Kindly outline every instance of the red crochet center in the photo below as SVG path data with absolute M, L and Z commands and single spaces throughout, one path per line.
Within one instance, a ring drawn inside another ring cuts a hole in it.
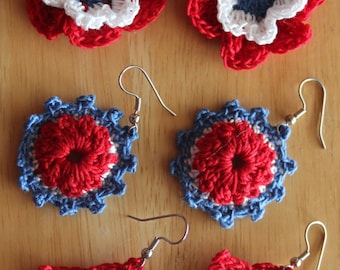
M 276 157 L 276 152 L 268 144 L 264 139 L 263 135 L 254 131 L 247 121 L 240 121 L 238 122 L 222 122 L 216 123 L 200 138 L 196 142 L 196 148 L 192 163 L 192 169 L 198 171 L 197 178 L 200 192 L 209 193 L 209 198 L 218 204 L 223 205 L 233 203 L 236 205 L 241 205 L 245 202 L 246 198 L 255 198 L 259 196 L 261 186 L 265 186 L 273 180 L 273 164 Z
M 48 265 L 39 267 L 38 270 L 135 270 L 140 269 L 138 270 L 143 270 L 144 268 L 142 265 L 141 267 L 143 259 L 141 258 L 130 258 L 128 261 L 123 264 L 117 263 L 107 263 L 96 266 L 95 266 L 88 268 L 70 267 L 66 267 L 50 266 Z
M 110 139 L 110 133 L 106 127 L 96 125 L 95 120 L 89 115 L 83 116 L 77 119 L 70 115 L 65 114 L 60 116 L 55 122 L 46 122 L 40 129 L 40 133 L 34 144 L 34 156 L 38 164 L 35 172 L 40 175 L 43 183 L 48 187 L 53 188 L 57 187 L 63 195 L 71 197 L 80 197 L 86 192 L 102 186 L 102 180 L 103 176 L 109 173 L 111 167 L 118 163 L 118 157 L 116 153 L 112 153 L 112 143 Z

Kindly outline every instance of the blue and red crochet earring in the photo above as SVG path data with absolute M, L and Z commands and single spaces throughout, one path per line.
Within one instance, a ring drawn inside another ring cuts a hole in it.
M 296 162 L 287 156 L 286 141 L 290 134 L 290 125 L 294 124 L 296 120 L 306 112 L 306 104 L 301 93 L 303 85 L 310 81 L 316 81 L 321 85 L 324 92 L 322 115 L 320 127 L 320 136 L 323 146 L 325 147 L 321 132 L 326 94 L 324 84 L 313 78 L 303 80 L 299 88 L 299 95 L 304 107 L 293 115 L 288 116 L 285 122 L 274 127 L 267 121 L 268 110 L 261 108 L 254 108 L 248 110 L 240 106 L 238 100 L 234 100 L 225 104 L 219 112 L 212 112 L 204 108 L 197 115 L 192 128 L 186 131 L 179 131 L 177 138 L 177 144 L 179 151 L 177 158 L 172 161 L 170 166 L 172 174 L 179 178 L 185 192 L 184 200 L 193 208 L 199 208 L 206 212 L 214 219 L 218 221 L 222 227 L 231 228 L 234 224 L 234 219 L 250 216 L 253 221 L 261 219 L 265 211 L 264 207 L 274 200 L 280 202 L 286 194 L 283 184 L 284 179 L 287 174 L 293 174 L 297 167 Z
M 94 214 L 101 213 L 105 207 L 104 198 L 113 195 L 121 195 L 125 193 L 126 185 L 122 178 L 126 172 L 135 172 L 138 160 L 131 153 L 132 142 L 138 138 L 138 125 L 141 100 L 138 96 L 126 90 L 122 83 L 122 76 L 129 69 L 136 68 L 142 71 L 160 101 L 157 91 L 148 75 L 140 66 L 129 66 L 121 72 L 119 79 L 119 85 L 124 92 L 131 94 L 136 98 L 136 110 L 130 117 L 131 126 L 120 126 L 119 122 L 123 115 L 122 111 L 116 108 L 111 108 L 107 110 L 102 110 L 95 106 L 95 96 L 91 95 L 78 97 L 74 103 L 63 102 L 59 97 L 52 97 L 45 104 L 45 111 L 40 114 L 31 115 L 25 126 L 25 132 L 20 143 L 17 164 L 20 171 L 19 182 L 22 190 L 31 191 L 33 200 L 38 207 L 50 203 L 60 208 L 60 215 L 69 215 L 76 214 L 79 208 L 87 208 Z

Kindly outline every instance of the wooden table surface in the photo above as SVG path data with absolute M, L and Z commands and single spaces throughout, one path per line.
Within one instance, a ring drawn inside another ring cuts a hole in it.
M 51 42 L 37 33 L 28 20 L 24 0 L 3 1 L 0 11 L 0 87 L 1 120 L 0 219 L 0 264 L 2 269 L 11 270 L 35 269 L 42 264 L 88 267 L 106 262 L 125 262 L 128 258 L 140 256 L 140 251 L 149 245 L 154 236 L 162 235 L 171 239 L 179 238 L 183 230 L 182 222 L 176 218 L 144 223 L 127 218 L 128 214 L 143 218 L 179 212 L 186 217 L 190 226 L 189 235 L 183 243 L 173 246 L 161 242 L 144 269 L 206 269 L 215 254 L 226 247 L 233 255 L 253 263 L 270 262 L 280 265 L 288 264 L 291 257 L 301 254 L 305 249 L 304 232 L 308 222 L 321 219 L 327 227 L 329 236 L 321 269 L 335 270 L 340 268 L 340 181 L 340 142 L 339 138 L 340 122 L 340 34 L 340 1 L 328 0 L 313 13 L 309 21 L 313 29 L 313 37 L 307 45 L 283 55 L 271 55 L 265 63 L 251 71 L 236 71 L 225 68 L 219 56 L 220 44 L 217 40 L 207 40 L 191 24 L 186 14 L 186 1 L 170 0 L 158 19 L 144 30 L 124 34 L 121 40 L 104 48 L 84 50 L 71 45 L 66 37 L 62 36 Z M 268 204 L 264 218 L 254 223 L 248 218 L 238 219 L 232 229 L 223 229 L 203 211 L 190 208 L 182 199 L 183 191 L 178 180 L 170 174 L 169 161 L 178 154 L 175 142 L 177 131 L 190 128 L 196 113 L 203 107 L 218 111 L 225 102 L 238 98 L 244 108 L 263 107 L 270 109 L 269 121 L 273 124 L 280 123 L 287 114 L 296 112 L 302 106 L 297 93 L 299 82 L 308 77 L 316 77 L 324 83 L 327 89 L 327 99 L 323 131 L 328 150 L 322 150 L 317 134 L 322 95 L 319 87 L 312 83 L 305 86 L 304 93 L 308 108 L 306 114 L 294 125 L 287 146 L 288 155 L 298 162 L 298 171 L 285 179 L 286 195 L 282 202 Z M 107 206 L 102 214 L 95 215 L 83 209 L 75 216 L 59 216 L 59 209 L 48 204 L 41 208 L 35 207 L 30 194 L 21 190 L 17 181 L 19 173 L 16 165 L 18 146 L 24 131 L 23 126 L 30 114 L 43 112 L 43 103 L 52 95 L 72 103 L 79 95 L 96 94 L 96 106 L 105 109 L 114 106 L 123 111 L 122 125 L 128 124 L 128 115 L 133 111 L 134 99 L 121 91 L 117 84 L 118 75 L 124 67 L 132 64 L 141 66 L 147 71 L 166 104 L 177 113 L 177 117 L 170 116 L 158 103 L 143 75 L 137 70 L 130 70 L 123 79 L 126 87 L 140 95 L 142 99 L 139 139 L 133 143 L 132 152 L 139 159 L 136 173 L 123 176 L 127 186 L 126 194 L 120 197 L 112 196 L 106 199 Z M 310 231 L 311 255 L 299 270 L 315 269 L 322 239 L 322 230 L 314 226 Z

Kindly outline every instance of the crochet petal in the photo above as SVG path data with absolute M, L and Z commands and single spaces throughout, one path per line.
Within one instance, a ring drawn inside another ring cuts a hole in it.
M 165 0 L 140 0 L 139 5 L 140 3 L 140 10 L 136 16 L 132 24 L 123 28 L 124 30 L 129 31 L 133 31 L 137 30 L 142 29 L 152 22 L 156 20 L 160 13 L 164 8 L 166 3 Z
M 269 52 L 266 46 L 261 46 L 252 41 L 248 41 L 244 36 L 236 37 L 229 33 L 224 33 L 221 40 L 222 42 L 222 46 L 220 54 L 223 59 L 225 66 L 238 70 L 246 69 L 250 69 L 254 68 L 261 63 L 266 59 Z
M 187 8 L 187 14 L 191 19 L 193 25 L 205 36 L 210 39 L 215 38 L 221 35 L 222 31 L 222 27 L 220 23 L 217 19 L 217 0 L 189 0 Z
M 308 20 L 314 10 L 325 1 L 323 0 L 309 0 L 305 8 L 297 14 L 295 18 L 299 20 L 303 21 Z
M 305 24 L 298 20 L 294 18 L 293 19 L 285 20 L 278 21 L 277 23 L 279 30 L 279 32 L 275 40 L 272 44 L 267 45 L 269 50 L 274 53 L 285 53 L 290 50 L 296 49 L 302 45 L 306 44 L 311 37 L 312 33 L 311 27 L 307 24 Z
M 37 30 L 40 34 L 44 35 L 47 39 L 52 40 L 56 38 L 60 34 L 63 32 L 63 26 L 66 20 L 66 16 L 63 10 L 58 8 L 52 7 L 46 5 L 40 0 L 26 0 L 26 7 L 30 20 L 32 24 Z
M 71 44 L 78 46 L 85 49 L 88 48 L 94 48 L 102 46 L 107 46 L 113 42 L 119 40 L 123 32 L 122 28 L 111 28 L 105 24 L 98 30 L 91 29 L 87 31 L 80 27 L 76 25 L 72 18 L 68 18 L 67 22 L 64 27 L 64 33 L 69 37 Z

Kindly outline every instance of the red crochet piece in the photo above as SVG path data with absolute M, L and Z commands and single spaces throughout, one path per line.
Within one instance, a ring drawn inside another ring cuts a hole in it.
M 71 197 L 80 197 L 86 192 L 102 186 L 102 178 L 118 160 L 117 154 L 109 152 L 112 146 L 110 139 L 110 134 L 107 128 L 102 126 L 97 126 L 93 118 L 90 115 L 84 116 L 77 120 L 72 115 L 63 115 L 54 122 L 47 122 L 41 127 L 39 136 L 34 144 L 35 156 L 38 165 L 35 172 L 40 175 L 43 183 L 50 188 L 57 187 L 63 195 Z
M 142 262 L 142 258 L 130 258 L 128 261 L 123 264 L 117 263 L 107 263 L 96 266 L 93 266 L 89 268 L 69 267 L 65 267 L 51 266 L 47 265 L 38 267 L 38 270 L 138 270 L 143 270 L 145 266 L 141 266 Z
M 272 167 L 276 156 L 275 152 L 265 141 L 262 134 L 256 134 L 247 121 L 242 121 L 235 123 L 220 122 L 212 126 L 210 130 L 201 138 L 195 143 L 198 150 L 194 157 L 192 164 L 192 168 L 198 171 L 199 191 L 209 193 L 209 198 L 214 200 L 215 203 L 222 205 L 233 203 L 236 205 L 243 205 L 245 198 L 257 198 L 260 193 L 260 186 L 265 186 L 272 181 L 273 177 Z
M 251 265 L 247 262 L 235 257 L 231 256 L 230 252 L 228 250 L 224 250 L 220 252 L 213 258 L 213 259 L 211 264 L 209 265 L 208 270 L 283 270 L 285 266 L 276 266 L 270 263 L 259 263 L 252 265 Z
M 252 41 L 248 41 L 243 35 L 238 37 L 229 32 L 224 32 L 221 24 L 217 19 L 217 0 L 188 0 L 187 13 L 190 18 L 193 25 L 205 36 L 210 39 L 216 38 L 220 38 L 222 45 L 220 54 L 223 59 L 225 66 L 236 70 L 249 69 L 253 69 L 266 60 L 267 56 L 271 53 L 285 53 L 307 43 L 311 37 L 312 33 L 310 25 L 304 23 L 310 16 L 313 10 L 323 3 L 325 0 L 309 0 L 307 4 L 303 10 L 297 13 L 295 17 L 277 21 L 278 34 L 272 44 L 260 45 Z
M 71 44 L 85 49 L 106 46 L 120 39 L 121 35 L 125 31 L 131 32 L 145 28 L 146 26 L 157 19 L 160 13 L 165 8 L 165 0 L 139 0 L 140 10 L 131 25 L 121 28 L 120 27 L 112 28 L 104 24 L 99 30 L 91 29 L 87 31 L 77 25 L 72 18 L 65 14 L 63 9 L 52 7 L 45 4 L 40 0 L 26 0 L 26 8 L 31 22 L 38 32 L 50 40 L 54 39 L 62 33 L 69 37 Z

